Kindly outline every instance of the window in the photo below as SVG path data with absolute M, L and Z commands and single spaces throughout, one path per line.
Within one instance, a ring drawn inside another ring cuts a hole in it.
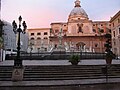
M 41 38 L 39 36 L 36 41 L 36 45 L 39 46 L 41 43 Z
M 120 23 L 120 19 L 118 19 L 118 23 Z
M 55 30 L 55 33 L 58 33 L 59 31 L 60 30 Z
M 34 40 L 33 36 L 31 39 L 32 40 Z
M 30 45 L 34 45 L 34 43 L 35 41 L 33 37 L 30 39 Z
M 114 24 L 113 22 L 113 26 L 114 28 Z
M 40 40 L 42 38 L 38 37 L 37 40 Z
M 34 42 L 31 42 L 33 46 L 35 45 Z
M 47 50 L 47 48 L 43 48 L 45 49 L 46 52 Z
M 100 32 L 103 33 L 104 33 L 104 29 L 101 29 Z
M 33 34 L 35 33 L 31 33 L 31 36 L 35 35 Z
M 44 31 L 44 35 L 47 35 L 49 33 L 45 32 Z
M 96 31 L 97 30 L 93 29 L 93 32 L 96 33 Z
M 116 42 L 114 40 L 114 45 L 116 45 Z
M 120 27 L 119 29 L 119 35 L 120 33 Z
M 115 31 L 113 31 L 113 35 L 115 38 Z
M 39 53 L 40 48 L 37 48 L 37 49 Z
M 41 33 L 37 33 L 37 35 L 41 35 Z
M 44 39 L 49 39 L 46 37 L 44 37 Z
M 96 42 L 95 47 L 98 47 L 98 44 Z
M 109 29 L 110 34 L 111 33 L 111 29 Z

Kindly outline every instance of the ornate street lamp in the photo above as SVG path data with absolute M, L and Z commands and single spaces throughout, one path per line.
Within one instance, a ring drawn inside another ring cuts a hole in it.
M 17 67 L 22 67 L 22 60 L 20 58 L 20 35 L 21 33 L 25 34 L 25 31 L 27 28 L 25 21 L 24 20 L 22 24 L 23 26 L 23 30 L 21 29 L 21 25 L 22 17 L 21 16 L 17 19 L 19 19 L 19 27 L 17 29 L 17 25 L 15 21 L 15 19 L 12 24 L 14 33 L 17 34 L 18 34 L 17 48 L 17 56 L 15 60 L 14 61 L 14 66 Z
M 22 61 L 20 57 L 20 34 L 23 33 L 24 35 L 27 28 L 27 26 L 24 20 L 22 24 L 23 25 L 21 25 L 22 19 L 21 15 L 18 19 L 19 21 L 19 25 L 17 29 L 17 25 L 15 21 L 15 19 L 12 24 L 14 33 L 17 34 L 18 34 L 17 48 L 17 56 L 14 61 L 14 69 L 12 74 L 12 78 L 14 81 L 18 81 L 23 79 L 23 75 L 24 69 L 22 63 Z M 21 26 L 24 26 L 23 27 L 23 29 L 21 29 Z

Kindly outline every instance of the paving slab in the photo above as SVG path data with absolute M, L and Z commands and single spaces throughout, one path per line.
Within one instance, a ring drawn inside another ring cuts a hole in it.
M 23 60 L 23 65 L 71 65 L 71 63 L 67 60 Z M 80 61 L 78 65 L 105 65 L 106 64 L 105 60 L 101 59 L 96 59 L 98 60 L 92 59 L 88 60 L 81 60 L 81 63 Z M 2 62 L 0 62 L 0 66 L 3 66 L 8 65 L 13 66 L 14 62 L 13 60 L 6 60 Z M 120 64 L 120 60 L 115 60 L 115 58 L 112 62 L 112 64 Z
M 113 78 L 115 79 L 112 78 L 108 79 L 107 83 L 106 80 L 107 79 L 91 79 L 77 80 L 61 80 L 47 81 L 19 81 L 15 82 L 11 81 L 0 81 L 0 86 L 4 87 L 8 86 L 11 87 L 12 86 L 19 87 L 24 86 L 22 87 L 27 86 L 42 86 L 40 87 L 45 86 L 63 86 L 78 85 L 83 85 L 98 84 L 113 83 L 119 83 L 120 82 L 120 78 Z

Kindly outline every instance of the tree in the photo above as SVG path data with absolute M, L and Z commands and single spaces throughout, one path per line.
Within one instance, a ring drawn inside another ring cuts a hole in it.
M 114 57 L 114 55 L 112 51 L 111 50 L 112 46 L 111 39 L 111 34 L 106 34 L 105 37 L 107 40 L 106 41 L 106 45 L 105 43 L 106 51 L 105 49 L 106 53 L 106 62 L 107 64 L 111 64 L 112 60 Z
M 104 50 L 108 53 L 111 52 L 112 45 L 111 40 L 111 34 L 106 34 L 105 37 L 107 40 L 106 41 L 106 45 L 105 43 L 106 50 Z
M 3 21 L 0 20 L 0 48 L 2 48 L 3 42 L 3 36 L 2 38 L 3 32 L 3 28 L 4 24 Z

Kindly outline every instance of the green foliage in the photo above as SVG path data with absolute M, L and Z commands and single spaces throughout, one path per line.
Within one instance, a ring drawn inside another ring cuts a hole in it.
M 111 58 L 111 59 L 115 58 L 115 55 L 112 53 L 107 53 L 106 55 L 106 59 Z
M 1 36 L 0 38 L 0 48 L 2 48 L 3 42 L 3 38 Z
M 77 65 L 80 61 L 80 56 L 78 55 L 72 55 L 70 58 L 69 63 L 70 61 L 73 65 Z
M 112 63 L 112 59 L 115 58 L 115 54 L 112 53 L 112 50 L 111 52 L 107 52 L 106 55 L 105 60 L 106 58 L 106 64 L 110 64 L 109 65 Z

